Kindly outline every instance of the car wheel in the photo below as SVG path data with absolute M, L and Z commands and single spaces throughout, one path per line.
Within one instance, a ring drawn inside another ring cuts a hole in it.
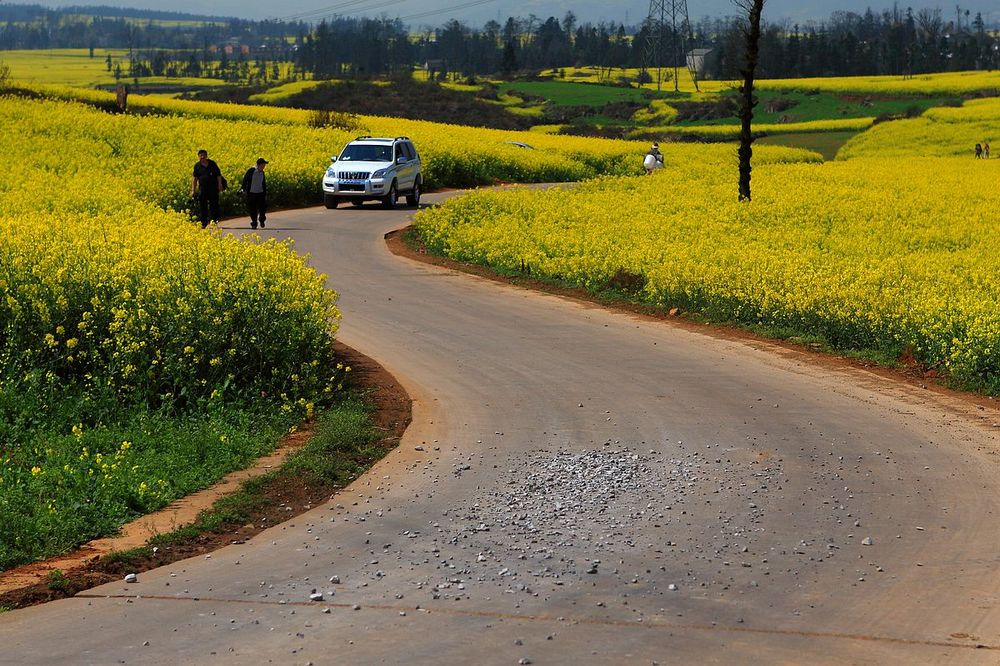
M 327 209 L 336 209 L 339 203 L 338 198 L 330 195 L 324 195 L 324 204 Z
M 397 183 L 393 181 L 386 196 L 382 199 L 383 207 L 387 209 L 391 209 L 396 207 L 398 196 Z
M 421 192 L 421 184 L 419 180 L 414 183 L 412 192 L 406 196 L 406 201 L 409 206 L 414 207 L 418 207 L 420 202 Z

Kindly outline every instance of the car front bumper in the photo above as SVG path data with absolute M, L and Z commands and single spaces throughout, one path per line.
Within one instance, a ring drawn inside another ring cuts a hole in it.
M 323 184 L 323 193 L 330 195 L 334 195 L 342 197 L 380 197 L 384 196 L 387 186 L 385 181 L 381 179 L 353 180 L 324 179 Z

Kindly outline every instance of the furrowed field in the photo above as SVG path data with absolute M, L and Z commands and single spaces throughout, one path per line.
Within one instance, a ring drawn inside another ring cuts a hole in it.
M 635 299 L 664 308 L 679 306 L 715 320 L 751 325 L 777 335 L 821 339 L 837 349 L 862 353 L 889 362 L 904 354 L 970 388 L 1000 393 L 1000 292 L 995 277 L 1000 266 L 995 194 L 1000 174 L 1000 161 L 972 161 L 971 146 L 984 138 L 983 128 L 998 115 L 997 100 L 984 100 L 960 109 L 936 109 L 917 120 L 885 123 L 856 138 L 843 152 L 866 156 L 824 164 L 759 164 L 753 173 L 754 201 L 737 203 L 735 163 L 699 165 L 667 156 L 667 168 L 648 178 L 603 179 L 575 188 L 549 192 L 479 193 L 418 214 L 417 228 L 430 249 L 513 273 L 529 268 L 533 276 L 567 282 L 595 291 L 631 286 Z M 920 155 L 961 155 L 967 158 L 927 158 Z
M 259 154 L 270 158 L 269 182 L 275 207 L 319 202 L 318 180 L 330 157 L 357 133 L 413 136 L 425 157 L 428 186 L 458 186 L 509 181 L 568 180 L 641 171 L 635 157 L 644 144 L 529 135 L 537 151 L 508 144 L 526 135 L 380 118 L 360 118 L 363 128 L 352 132 L 308 127 L 308 112 L 132 96 L 130 115 L 108 114 L 109 93 L 36 85 L 28 94 L 44 98 L 0 97 L 0 121 L 7 132 L 6 155 L 19 171 L 0 185 L 0 513 L 0 569 L 65 550 L 91 538 L 114 532 L 121 523 L 201 487 L 274 446 L 281 434 L 337 395 L 344 373 L 329 348 L 337 327 L 336 293 L 284 243 L 237 239 L 197 228 L 184 211 L 196 149 L 206 147 L 233 184 Z M 234 187 L 222 196 L 225 211 L 239 210 Z

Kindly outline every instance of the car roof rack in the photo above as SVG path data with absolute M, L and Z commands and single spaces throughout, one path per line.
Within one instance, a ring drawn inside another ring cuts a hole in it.
M 396 140 L 410 140 L 409 137 L 405 136 L 398 136 L 397 135 Z
M 361 140 L 373 138 L 369 135 L 361 135 L 363 136 L 359 136 L 354 140 Z

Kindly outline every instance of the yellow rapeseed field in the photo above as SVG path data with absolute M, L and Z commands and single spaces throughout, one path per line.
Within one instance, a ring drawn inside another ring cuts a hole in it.
M 838 158 L 869 157 L 902 158 L 915 155 L 926 156 L 961 156 L 974 157 L 974 144 L 1000 142 L 1000 99 L 995 98 L 966 101 L 961 107 L 942 107 L 929 109 L 919 118 L 883 123 L 851 139 L 838 153 Z
M 909 77 L 889 76 L 824 77 L 787 79 L 764 79 L 757 82 L 761 91 L 812 90 L 841 94 L 890 95 L 953 95 L 957 96 L 980 93 L 995 95 L 1000 94 L 1000 71 L 967 71 L 930 74 L 920 74 Z
M 332 343 L 339 321 L 335 293 L 289 244 L 251 238 L 242 240 L 199 226 L 174 209 L 186 199 L 197 146 L 209 146 L 234 183 L 259 150 L 288 153 L 274 174 L 286 196 L 298 187 L 315 189 L 315 177 L 295 179 L 313 170 L 309 156 L 324 139 L 324 131 L 286 125 L 165 116 L 112 116 L 79 103 L 0 98 L 5 155 L 16 168 L 0 184 L 0 517 L 0 569 L 64 550 L 94 537 L 113 533 L 124 521 L 203 486 L 267 450 L 290 425 L 313 414 L 315 404 L 335 395 L 346 370 L 333 358 Z
M 318 180 L 331 156 L 337 154 L 346 143 L 359 134 L 378 136 L 409 136 L 415 141 L 424 163 L 424 175 L 428 187 L 481 185 L 502 182 L 572 181 L 608 174 L 633 174 L 641 172 L 640 163 L 634 158 L 646 149 L 645 142 L 628 142 L 578 137 L 543 137 L 536 133 L 496 130 L 422 121 L 369 116 L 357 117 L 363 129 L 351 133 L 334 129 L 317 130 L 308 127 L 311 112 L 295 109 L 187 101 L 154 96 L 132 95 L 128 107 L 135 113 L 178 116 L 196 133 L 186 138 L 198 138 L 197 127 L 211 128 L 200 141 L 212 152 L 221 154 L 218 141 L 210 141 L 212 134 L 218 127 L 222 137 L 233 135 L 241 128 L 247 157 L 234 158 L 245 160 L 258 153 L 277 157 L 270 169 L 280 178 L 289 177 L 290 169 L 296 170 L 294 177 L 297 187 L 308 185 L 313 194 L 310 200 L 318 202 Z M 104 91 L 19 83 L 18 86 L 53 99 L 83 100 L 91 104 L 111 106 L 114 96 Z M 240 126 L 225 123 L 205 124 L 198 120 L 221 120 L 253 124 Z M 514 143 L 527 143 L 537 150 L 520 148 Z M 259 125 L 292 126 L 281 128 L 258 128 Z M 232 167 L 243 166 L 243 162 L 236 162 Z
M 324 280 L 284 243 L 243 241 L 202 231 L 182 214 L 164 209 L 186 199 L 196 145 L 222 146 L 220 163 L 234 180 L 258 149 L 295 148 L 294 140 L 278 126 L 258 126 L 174 117 L 109 116 L 77 104 L 1 98 L 0 121 L 17 139 L 5 143 L 6 157 L 19 166 L 16 178 L 6 179 L 0 193 L 0 330 L 5 330 L 0 368 L 6 381 L 93 381 L 129 400 L 194 399 L 223 391 L 286 392 L 289 402 L 331 386 L 330 344 L 339 315 Z M 307 144 L 320 130 L 303 130 L 299 134 Z M 295 171 L 295 163 L 278 166 L 278 173 Z

